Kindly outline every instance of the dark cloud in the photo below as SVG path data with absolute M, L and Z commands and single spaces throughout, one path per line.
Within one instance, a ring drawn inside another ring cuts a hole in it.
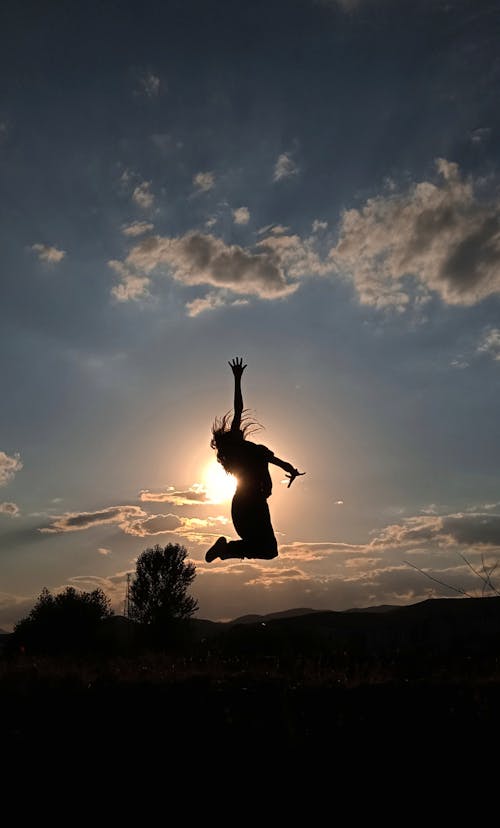
M 110 524 L 119 524 L 126 531 L 130 523 L 135 520 L 149 517 L 145 511 L 138 506 L 128 505 L 123 506 L 113 506 L 97 511 L 92 512 L 70 513 L 55 517 L 53 521 L 49 527 L 42 528 L 38 531 L 45 533 L 61 533 L 66 532 L 81 531 L 97 525 Z
M 125 530 L 127 534 L 136 535 L 142 537 L 175 531 L 182 526 L 182 522 L 176 515 L 170 514 L 164 515 L 161 514 L 148 517 L 128 524 Z

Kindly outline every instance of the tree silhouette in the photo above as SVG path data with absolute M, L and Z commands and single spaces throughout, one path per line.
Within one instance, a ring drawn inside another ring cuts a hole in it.
M 159 545 L 147 549 L 138 557 L 135 575 L 130 587 L 130 618 L 150 627 L 162 628 L 174 621 L 190 618 L 198 607 L 198 602 L 186 593 L 195 578 L 195 567 L 193 563 L 185 563 L 188 549 L 178 544 L 167 544 L 164 548 Z
M 72 587 L 68 587 L 60 593 L 53 595 L 47 588 L 43 589 L 35 605 L 27 617 L 18 622 L 14 629 L 14 641 L 17 646 L 21 646 L 32 652 L 60 652 L 88 650 L 95 647 L 100 623 L 113 614 L 110 608 L 110 600 L 100 588 L 90 592 L 79 592 Z

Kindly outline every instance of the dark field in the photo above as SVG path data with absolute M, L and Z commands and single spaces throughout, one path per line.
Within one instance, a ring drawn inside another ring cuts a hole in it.
M 46 739 L 68 741 L 68 734 L 78 733 L 98 740 L 103 733 L 108 743 L 137 753 L 161 744 L 182 753 L 190 744 L 210 744 L 226 750 L 299 750 L 335 746 L 336 752 L 354 744 L 371 745 L 430 740 L 494 741 L 500 732 L 500 599 L 431 600 L 418 605 L 379 612 L 315 613 L 228 625 L 194 622 L 184 640 L 170 654 L 140 652 L 125 621 L 114 619 L 114 653 L 73 657 L 9 656 L 0 661 L 0 694 L 3 711 L 0 734 L 3 747 L 29 751 Z

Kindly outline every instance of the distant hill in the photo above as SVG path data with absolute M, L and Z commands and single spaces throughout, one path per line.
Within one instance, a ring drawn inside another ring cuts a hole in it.
M 344 611 L 347 613 L 382 613 L 389 612 L 395 610 L 400 609 L 400 605 L 379 605 L 377 606 L 372 606 L 360 608 L 351 608 Z
M 469 664 L 488 663 L 495 660 L 500 649 L 500 598 L 430 599 L 413 605 L 377 607 L 345 612 L 296 610 L 260 616 L 245 616 L 235 621 L 210 625 L 199 639 L 210 638 L 211 651 L 220 653 L 222 657 L 237 658 L 242 665 L 264 659 L 279 659 L 280 663 L 296 663 L 298 659 L 321 659 L 325 665 L 330 664 L 337 669 L 351 669 L 357 664 L 373 667 L 385 664 L 405 675 L 424 675 L 446 663 L 461 671 Z
M 309 608 L 294 608 L 292 609 L 286 610 L 263 615 L 252 614 L 239 617 L 229 622 L 225 622 L 233 625 L 238 624 L 266 623 L 275 619 L 294 617 L 313 614 L 320 611 Z

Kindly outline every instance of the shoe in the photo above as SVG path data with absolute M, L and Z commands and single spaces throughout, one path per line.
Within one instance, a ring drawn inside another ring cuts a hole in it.
M 205 556 L 205 560 L 210 563 L 218 557 L 221 557 L 221 554 L 226 546 L 227 542 L 225 537 L 221 536 L 213 545 L 207 552 Z

